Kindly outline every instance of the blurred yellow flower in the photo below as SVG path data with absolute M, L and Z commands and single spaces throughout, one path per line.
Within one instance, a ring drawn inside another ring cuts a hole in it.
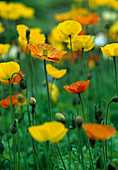
M 82 8 L 78 7 L 75 3 L 73 6 L 72 4 L 72 7 L 70 11 L 64 13 L 58 14 L 55 15 L 56 20 L 60 22 L 62 21 L 69 20 L 74 20 L 76 16 L 80 17 L 85 16 L 87 16 L 91 14 L 89 10 L 86 8 Z
M 109 31 L 108 32 L 108 33 L 110 37 L 113 41 L 118 41 L 118 21 L 116 21 L 114 25 L 110 27 Z
M 10 44 L 0 44 L 0 55 L 3 54 L 7 53 L 10 47 Z
M 16 20 L 22 17 L 27 18 L 33 18 L 34 14 L 34 9 L 29 7 L 27 7 L 22 3 L 18 3 L 20 2 L 16 3 L 12 2 L 8 3 L 4 2 L 0 2 L 0 15 L 3 19 L 7 19 Z
M 5 29 L 3 27 L 2 22 L 0 22 L 0 33 L 4 32 Z
M 118 1 L 116 0 L 107 0 L 107 4 L 106 5 L 111 8 L 118 10 Z
M 118 57 L 118 43 L 113 43 L 111 44 L 107 44 L 106 46 L 102 47 L 101 48 L 103 54 L 107 57 Z
M 44 124 L 37 126 L 32 126 L 28 128 L 28 130 L 31 135 L 36 141 L 41 142 L 46 142 L 57 143 L 64 137 L 68 130 L 63 124 L 59 122 L 54 121 L 52 122 L 45 122 Z
M 90 8 L 95 9 L 101 6 L 102 6 L 106 5 L 108 0 L 88 0 L 89 6 Z
M 21 71 L 20 70 L 20 65 L 18 63 L 12 61 L 8 62 L 0 63 L 0 81 L 5 81 L 3 82 L 10 80 L 11 77 L 13 73 Z M 14 76 L 15 77 L 17 74 L 14 75 Z
M 59 36 L 62 41 L 69 41 L 70 37 L 73 39 L 73 38 L 77 36 L 77 34 L 79 34 L 81 32 L 82 28 L 81 24 L 80 24 L 76 21 L 72 20 L 69 20 L 65 21 L 59 24 L 58 26 L 58 30 Z
M 40 34 L 41 30 L 40 28 L 33 28 L 29 30 L 31 31 L 30 32 L 29 39 L 30 37 L 29 42 L 30 43 L 36 43 L 34 44 L 44 43 L 45 41 L 45 35 L 44 34 Z M 24 25 L 17 25 L 17 29 L 19 36 L 19 38 L 18 39 L 21 44 L 25 46 L 27 45 L 26 32 L 26 30 L 30 29 L 26 26 Z
M 59 89 L 57 87 L 54 83 L 52 84 L 53 83 L 48 83 L 49 88 L 49 92 L 54 103 L 56 103 L 58 100 L 59 93 Z
M 59 70 L 51 65 L 52 64 L 47 64 L 46 67 L 46 69 L 49 75 L 54 78 L 57 79 L 61 78 L 62 77 L 66 74 L 67 70 L 68 69 L 63 69 Z
M 84 50 L 82 51 L 88 51 L 92 49 L 94 47 L 95 43 L 96 42 L 93 43 L 94 36 L 90 38 L 90 35 L 81 35 L 77 36 L 74 40 L 73 38 L 72 44 L 72 47 L 73 51 L 83 50 L 82 49 Z M 70 44 L 69 43 L 68 48 L 70 48 Z

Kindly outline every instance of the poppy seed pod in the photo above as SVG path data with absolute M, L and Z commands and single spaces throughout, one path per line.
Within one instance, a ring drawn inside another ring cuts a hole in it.
M 26 82 L 27 81 L 22 78 L 20 82 L 20 85 L 21 89 L 26 89 L 27 85 Z
M 66 118 L 64 114 L 59 112 L 58 111 L 55 115 L 55 117 L 56 121 L 60 122 L 64 124 L 66 123 Z
M 118 102 L 118 97 L 116 96 L 115 95 L 112 99 L 112 102 Z
M 80 128 L 82 125 L 83 121 L 81 116 L 77 116 L 75 120 L 75 122 L 78 128 Z
M 43 56 L 47 56 L 48 54 L 48 49 L 45 48 L 43 51 Z
M 4 150 L 4 146 L 2 142 L 0 142 L 0 154 L 2 154 Z
M 36 99 L 34 97 L 30 97 L 29 104 L 34 107 L 35 107 L 36 103 Z
M 30 33 L 30 29 L 27 29 L 26 32 L 26 38 L 29 43 L 29 40 L 30 36 L 29 38 Z

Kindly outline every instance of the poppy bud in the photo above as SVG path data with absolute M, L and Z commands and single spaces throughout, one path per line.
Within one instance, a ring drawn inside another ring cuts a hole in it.
M 75 122 L 78 128 L 80 128 L 82 125 L 83 121 L 81 116 L 77 116 L 75 120 Z
M 94 148 L 96 142 L 97 141 L 89 138 L 89 141 L 92 148 Z
M 102 115 L 102 108 L 100 107 L 96 109 L 95 114 L 95 119 L 98 120 L 99 120 L 99 119 Z
M 104 27 L 105 29 L 109 30 L 110 26 L 109 24 L 105 24 Z
M 57 122 L 58 121 L 64 124 L 66 123 L 66 118 L 64 114 L 59 112 L 55 114 L 55 118 Z
M 4 146 L 3 143 L 0 142 L 0 154 L 2 154 L 4 150 Z
M 14 122 L 10 127 L 10 129 L 9 129 L 12 134 L 15 134 L 17 131 L 16 119 Z
M 92 74 L 90 73 L 87 74 L 87 79 L 90 80 L 92 78 Z
M 29 44 L 29 42 L 30 36 L 29 38 L 30 33 L 30 29 L 27 29 L 26 32 L 26 38 Z
M 26 82 L 27 81 L 22 78 L 20 82 L 20 85 L 21 89 L 26 89 L 27 85 Z
M 115 95 L 112 99 L 112 102 L 118 102 L 118 97 L 116 96 Z
M 107 167 L 107 170 L 117 170 L 116 166 L 112 163 L 109 163 Z
M 34 97 L 30 97 L 29 104 L 34 107 L 35 107 L 36 103 L 36 99 Z

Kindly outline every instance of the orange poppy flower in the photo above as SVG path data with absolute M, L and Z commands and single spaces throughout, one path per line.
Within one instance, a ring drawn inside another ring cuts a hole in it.
M 24 95 L 20 93 L 18 94 L 12 95 L 12 104 L 13 106 L 18 105 L 22 105 L 26 104 L 26 98 L 27 97 L 23 96 Z M 7 97 L 7 98 L 0 101 L 0 104 L 5 108 L 9 108 L 10 106 L 10 96 Z
M 116 130 L 115 128 L 108 125 L 104 125 L 94 124 L 87 124 L 85 123 L 82 125 L 88 137 L 95 140 L 105 140 L 111 138 L 114 134 L 115 136 Z
M 82 92 L 86 91 L 87 87 L 88 88 L 90 80 L 86 81 L 88 82 L 83 81 L 79 81 L 75 83 L 72 83 L 70 86 L 66 85 L 63 87 L 69 92 L 75 94 L 84 93 Z
M 28 47 L 31 51 L 33 56 L 34 56 L 40 59 L 44 59 L 48 61 L 56 62 L 60 62 L 60 60 L 58 58 L 62 56 L 68 52 L 66 51 L 61 51 L 61 52 L 57 50 L 57 49 L 50 45 L 45 43 L 42 43 L 38 44 L 29 44 Z
M 94 13 L 88 16 L 78 17 L 78 16 L 74 19 L 77 21 L 82 25 L 87 25 L 85 26 L 89 25 L 93 25 L 98 23 L 99 21 L 100 23 L 101 18 L 97 16 L 99 15 L 96 13 Z
M 17 85 L 15 84 L 19 84 L 21 80 L 21 77 L 18 73 L 16 76 L 12 78 L 12 84 Z M 3 82 L 5 81 L 0 81 L 4 84 L 9 85 L 9 81 Z M 19 72 L 22 76 L 23 78 L 24 76 L 24 75 L 22 71 L 19 71 Z

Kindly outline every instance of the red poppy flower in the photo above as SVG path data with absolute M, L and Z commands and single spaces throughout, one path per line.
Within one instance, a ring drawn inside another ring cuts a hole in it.
M 78 17 L 78 16 L 74 19 L 77 21 L 82 25 L 87 25 L 85 26 L 89 25 L 93 25 L 98 23 L 98 21 L 99 23 L 101 19 L 102 18 L 98 17 L 97 13 L 94 13 L 88 16 Z
M 22 105 L 26 104 L 26 98 L 27 97 L 23 96 L 23 94 L 19 93 L 20 94 L 16 94 L 12 96 L 12 104 L 13 106 L 18 105 Z M 0 101 L 0 104 L 5 108 L 9 108 L 10 106 L 10 96 L 7 97 L 7 98 Z
M 71 93 L 76 94 L 82 93 L 88 88 L 90 80 L 86 81 L 88 82 L 83 81 L 79 81 L 75 83 L 72 83 L 70 86 L 66 85 L 64 87 L 67 91 Z
M 21 76 L 18 74 L 16 74 L 16 76 L 12 78 L 12 84 L 17 85 L 15 84 L 19 84 L 21 80 Z M 5 81 L 0 81 L 4 84 L 9 85 L 9 81 L 3 82 Z M 22 71 L 19 71 L 19 72 L 22 76 L 23 78 L 24 76 L 24 75 Z
M 41 43 L 39 44 L 29 44 L 28 47 L 31 51 L 33 56 L 34 56 L 40 59 L 44 59 L 50 61 L 56 62 L 60 62 L 59 57 L 60 57 L 67 53 L 67 51 L 61 51 L 61 52 L 57 50 L 57 49 L 50 45 L 45 43 Z
M 115 128 L 108 125 L 104 125 L 94 124 L 87 124 L 85 123 L 82 125 L 88 137 L 95 140 L 105 140 L 111 138 L 114 134 L 115 136 L 116 130 Z

